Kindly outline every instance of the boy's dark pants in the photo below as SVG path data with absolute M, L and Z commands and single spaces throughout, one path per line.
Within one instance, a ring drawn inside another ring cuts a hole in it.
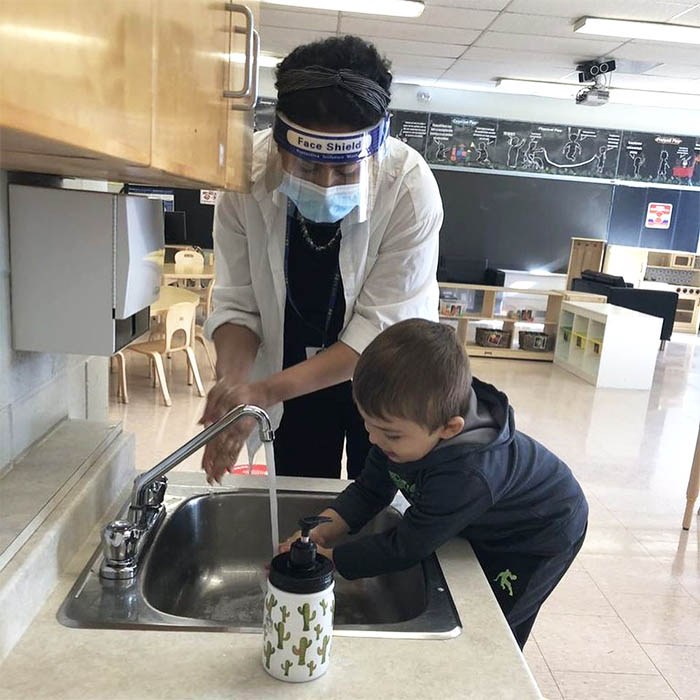
M 505 617 L 520 648 L 524 647 L 541 606 L 565 574 L 581 548 L 586 534 L 585 529 L 583 535 L 571 548 L 560 554 L 553 557 L 534 556 L 520 553 L 489 550 L 472 543 L 476 555 Z

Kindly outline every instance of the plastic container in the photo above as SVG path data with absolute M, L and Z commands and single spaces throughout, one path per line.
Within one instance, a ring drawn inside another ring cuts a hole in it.
M 320 517 L 305 518 L 300 521 L 301 537 L 292 544 L 289 552 L 278 555 L 272 560 L 264 606 L 262 663 L 266 671 L 279 680 L 289 682 L 306 682 L 321 677 L 329 668 L 335 606 L 334 592 L 333 565 L 327 558 L 317 553 L 316 546 L 310 539 L 310 530 L 323 522 L 329 522 L 330 518 Z

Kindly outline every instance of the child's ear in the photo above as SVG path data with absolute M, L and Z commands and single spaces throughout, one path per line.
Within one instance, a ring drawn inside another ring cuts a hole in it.
M 453 416 L 439 431 L 439 437 L 444 440 L 452 438 L 461 433 L 464 428 L 465 422 L 463 417 L 459 416 Z

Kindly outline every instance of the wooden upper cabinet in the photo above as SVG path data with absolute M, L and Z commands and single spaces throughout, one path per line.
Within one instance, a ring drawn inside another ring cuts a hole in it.
M 252 95 L 244 98 L 230 98 L 229 103 L 227 127 L 227 151 L 225 185 L 225 189 L 244 192 L 249 189 L 252 164 L 254 110 L 248 108 L 255 100 L 257 93 L 257 61 L 250 66 L 250 73 L 247 77 L 249 67 L 247 63 L 234 60 L 229 63 L 229 74 L 227 80 L 227 88 L 232 91 L 242 90 L 248 83 L 249 78 L 252 82 L 250 88 Z M 251 47 L 247 45 L 246 18 L 240 11 L 232 12 L 232 19 L 234 23 L 231 39 L 230 50 L 232 55 L 239 57 L 247 55 Z M 260 48 L 259 25 L 259 2 L 255 1 L 245 3 L 253 17 L 254 27 L 258 27 L 254 34 L 252 47 L 253 51 L 259 53 Z
M 244 191 L 249 187 L 253 124 L 251 100 L 226 98 L 223 92 L 242 86 L 244 64 L 231 61 L 231 52 L 245 52 L 244 15 L 227 8 L 222 0 L 1 0 L 0 5 L 0 167 L 130 182 L 197 187 L 229 188 Z M 245 3 L 257 19 L 258 0 Z M 248 107 L 247 111 L 234 111 L 231 106 Z
M 97 153 L 138 164 L 149 164 L 151 151 L 152 53 L 152 9 L 150 0 L 89 1 L 79 0 L 4 0 L 0 4 L 0 131 L 3 167 L 23 167 L 23 153 L 36 158 L 41 154 L 77 158 L 77 167 L 81 167 L 82 159 L 95 161 Z M 59 166 L 52 172 L 64 172 Z
M 155 0 L 155 39 L 152 166 L 194 180 L 224 187 L 225 176 L 228 106 L 223 94 L 226 79 L 232 15 L 224 9 L 224 2 L 211 3 L 204 0 Z

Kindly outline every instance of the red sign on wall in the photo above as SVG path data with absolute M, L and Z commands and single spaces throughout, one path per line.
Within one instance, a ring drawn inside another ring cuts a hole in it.
M 668 229 L 670 228 L 673 205 L 668 203 L 649 203 L 646 218 L 646 228 L 661 229 Z

